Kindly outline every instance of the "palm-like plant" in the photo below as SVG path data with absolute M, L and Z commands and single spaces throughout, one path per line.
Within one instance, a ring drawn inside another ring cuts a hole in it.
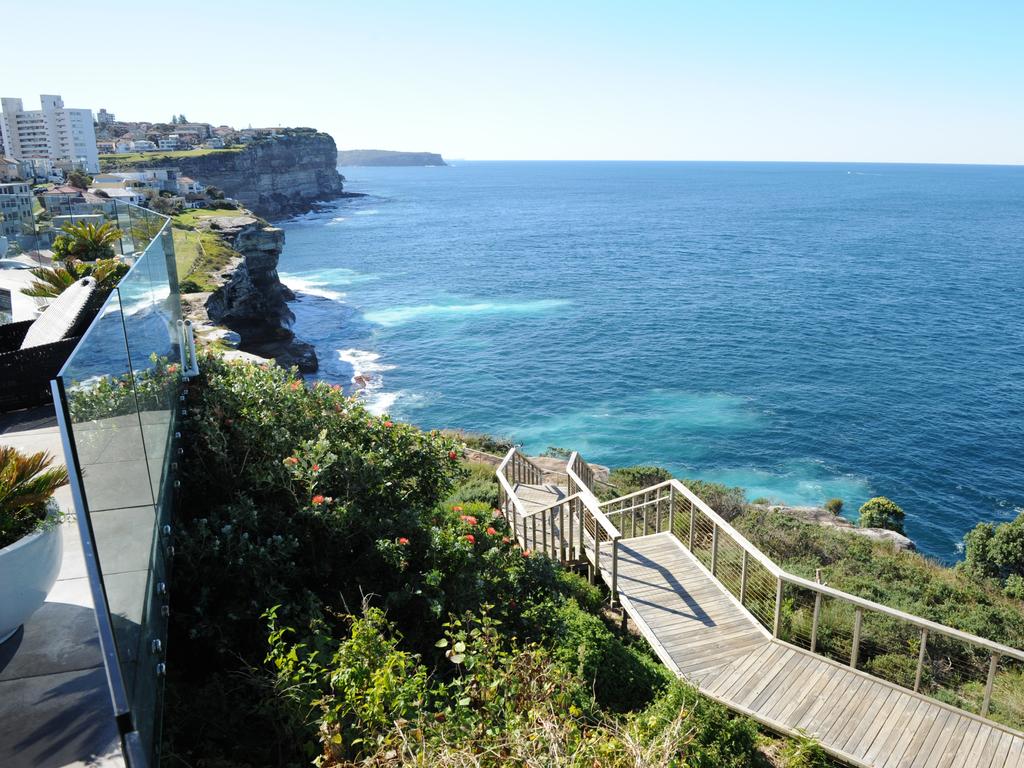
M 0 448 L 0 550 L 33 531 L 45 517 L 47 504 L 54 492 L 68 482 L 67 470 L 62 467 L 50 468 L 54 458 L 46 452 L 25 455 L 9 445 Z
M 83 277 L 93 277 L 97 283 L 97 289 L 105 293 L 113 289 L 129 269 L 128 265 L 114 259 L 102 259 L 89 263 L 85 263 L 72 259 L 67 259 L 62 266 L 51 268 L 37 268 L 30 271 L 36 279 L 30 287 L 22 289 L 22 293 L 28 296 L 46 298 L 56 297 L 68 287 Z
M 52 247 L 56 258 L 63 259 L 73 258 L 88 261 L 114 257 L 114 244 L 122 237 L 122 233 L 111 221 L 98 224 L 89 222 L 67 223 L 62 228 L 63 234 L 57 237 Z

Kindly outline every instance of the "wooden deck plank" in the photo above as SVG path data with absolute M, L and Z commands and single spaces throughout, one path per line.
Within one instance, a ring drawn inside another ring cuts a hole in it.
M 947 748 L 946 755 L 936 764 L 936 768 L 952 768 L 965 765 L 964 761 L 970 752 L 982 726 L 981 722 L 967 717 L 968 726 L 966 732 Z

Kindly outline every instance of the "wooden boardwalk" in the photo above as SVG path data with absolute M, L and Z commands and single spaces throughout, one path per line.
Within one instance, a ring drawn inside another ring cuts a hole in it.
M 503 505 L 521 545 L 569 562 L 586 564 L 611 587 L 612 594 L 665 665 L 706 695 L 782 734 L 813 736 L 830 754 L 851 765 L 875 768 L 1024 768 L 1024 734 L 776 638 L 739 600 L 743 587 L 731 592 L 708 564 L 694 554 L 696 521 L 691 511 L 688 524 L 689 546 L 683 544 L 670 516 L 662 515 L 662 497 L 647 496 L 631 506 L 615 508 L 600 504 L 580 483 L 567 489 L 545 483 L 535 469 L 519 467 L 516 471 L 527 474 L 526 482 L 504 481 Z M 730 528 L 723 521 L 716 523 L 723 532 Z M 610 520 L 615 519 L 627 537 Z
M 816 738 L 828 751 L 853 765 L 892 768 L 1024 768 L 1024 738 L 990 722 L 772 638 L 670 533 L 659 533 L 620 542 L 618 585 L 621 604 L 665 665 L 712 698 L 782 733 L 804 732 Z

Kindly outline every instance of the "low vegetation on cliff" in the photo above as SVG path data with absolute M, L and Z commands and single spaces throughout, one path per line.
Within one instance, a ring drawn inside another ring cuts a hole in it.
M 212 357 L 203 361 L 202 374 L 192 385 L 175 586 L 173 596 L 165 742 L 168 764 L 180 766 L 319 765 L 632 766 L 812 766 L 825 764 L 815 745 L 787 742 L 768 750 L 752 721 L 731 714 L 668 675 L 639 639 L 602 617 L 603 593 L 547 558 L 517 550 L 504 519 L 493 507 L 494 479 L 480 501 L 461 501 L 468 482 L 485 482 L 487 472 L 466 467 L 458 440 L 369 414 L 357 400 L 322 382 L 309 387 L 278 367 L 226 362 Z

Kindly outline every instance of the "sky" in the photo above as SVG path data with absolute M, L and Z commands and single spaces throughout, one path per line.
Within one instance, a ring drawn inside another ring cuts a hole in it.
M 47 13 L 61 20 L 54 43 L 42 45 L 36 34 L 4 34 L 0 59 L 0 96 L 20 96 L 34 109 L 40 93 L 60 93 L 68 107 L 106 108 L 121 119 L 159 121 L 183 112 L 191 120 L 240 126 L 309 125 L 331 133 L 339 147 L 434 151 L 452 159 L 736 160 L 1024 164 L 1024 2 L 886 0 L 606 2 L 594 1 L 430 2 L 300 0 L 238 3 L 180 0 L 171 5 L 104 0 L 103 5 L 50 0 Z M 3 0 L 2 26 L 16 31 L 37 29 L 40 9 L 31 2 Z

